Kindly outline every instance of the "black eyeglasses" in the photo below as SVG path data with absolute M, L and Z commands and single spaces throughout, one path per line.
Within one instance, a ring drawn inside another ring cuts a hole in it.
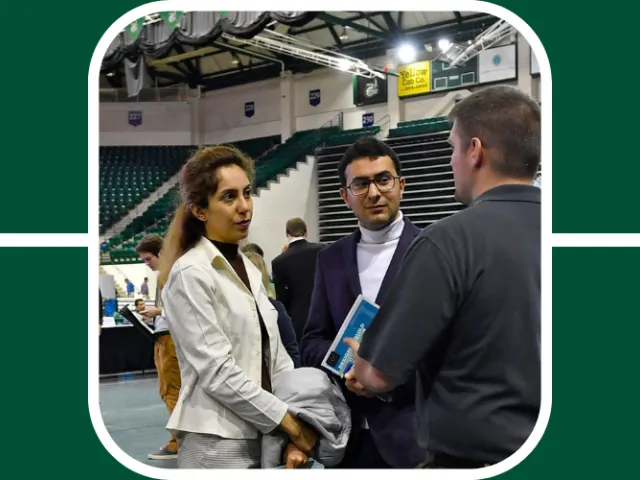
M 355 196 L 361 196 L 367 194 L 369 191 L 371 183 L 375 183 L 376 187 L 381 192 L 387 192 L 394 188 L 396 179 L 401 178 L 398 176 L 394 176 L 389 173 L 383 173 L 375 176 L 373 179 L 357 178 L 347 187 Z

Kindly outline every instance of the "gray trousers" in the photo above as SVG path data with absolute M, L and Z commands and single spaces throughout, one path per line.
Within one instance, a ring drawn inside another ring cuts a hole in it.
M 241 469 L 260 468 L 261 452 L 261 439 L 226 439 L 219 436 L 185 432 L 178 435 L 178 468 L 185 469 Z

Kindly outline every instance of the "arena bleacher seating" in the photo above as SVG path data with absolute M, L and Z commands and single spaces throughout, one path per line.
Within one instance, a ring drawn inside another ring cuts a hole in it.
M 275 136 L 232 142 L 234 146 L 252 158 L 257 160 L 255 164 L 256 175 L 255 190 L 266 187 L 271 180 L 277 179 L 278 175 L 286 171 L 307 155 L 312 155 L 316 146 L 325 144 L 330 138 L 346 133 L 336 126 L 328 126 L 320 129 L 297 132 L 284 143 L 280 145 L 280 136 Z M 134 263 L 140 261 L 134 247 L 144 235 L 151 233 L 164 234 L 171 220 L 171 216 L 178 202 L 178 191 L 176 185 L 137 217 L 119 233 L 108 239 L 107 248 L 108 255 L 103 260 L 103 264 Z M 146 149 L 164 147 L 135 147 L 131 150 L 121 150 L 133 147 L 111 147 L 126 152 L 118 157 L 122 165 L 130 159 L 130 165 L 137 165 L 139 161 L 138 157 L 151 158 Z M 123 205 L 119 217 L 110 218 L 110 223 L 101 223 L 101 233 L 123 217 L 125 213 L 150 195 L 148 194 L 160 185 L 156 181 L 147 190 L 144 196 L 137 197 L 127 204 Z M 176 162 L 178 167 L 170 170 L 172 176 L 187 159 L 196 147 L 188 146 L 182 148 L 181 156 Z M 104 183 L 105 191 L 114 186 L 114 183 Z M 130 175 L 129 183 L 133 182 L 134 175 Z M 112 211 L 105 203 L 105 211 Z M 109 194 L 105 194 L 103 198 L 110 198 Z
M 284 143 L 271 151 L 256 163 L 255 168 L 256 178 L 254 192 L 267 186 L 268 182 L 277 178 L 277 176 L 293 166 L 307 155 L 313 154 L 314 148 L 318 145 L 323 144 L 332 136 L 338 134 L 343 130 L 336 126 L 330 126 L 314 130 L 309 130 L 296 132 Z
M 449 131 L 449 122 L 446 117 L 433 117 L 429 118 L 412 121 L 399 122 L 397 128 L 390 130 L 389 135 L 390 138 L 407 136 L 419 135 L 425 133 L 434 133 L 442 131 Z
M 117 222 L 178 171 L 184 160 L 193 148 L 189 146 L 115 146 L 113 147 L 100 147 L 100 233 L 103 233 Z

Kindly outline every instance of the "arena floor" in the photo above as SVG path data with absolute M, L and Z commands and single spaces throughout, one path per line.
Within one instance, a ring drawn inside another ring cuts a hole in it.
M 129 455 L 140 462 L 161 468 L 177 468 L 177 460 L 154 461 L 147 458 L 148 454 L 156 451 L 167 443 L 169 435 L 165 428 L 169 416 L 166 407 L 159 397 L 157 383 L 157 378 L 155 374 L 142 376 L 125 376 L 101 381 L 100 390 L 100 399 L 103 418 L 107 429 L 116 443 Z

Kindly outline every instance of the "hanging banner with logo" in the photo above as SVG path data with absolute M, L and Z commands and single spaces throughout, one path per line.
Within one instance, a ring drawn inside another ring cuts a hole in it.
M 136 127 L 142 124 L 142 111 L 129 111 L 128 114 L 128 123 L 132 126 Z
M 321 94 L 320 89 L 309 90 L 309 101 L 310 105 L 315 107 L 321 103 Z
M 353 76 L 353 103 L 357 106 L 369 105 L 387 102 L 387 79 L 373 78 L 367 78 L 359 76 Z
M 515 44 L 502 46 L 483 50 L 478 54 L 478 83 L 483 83 L 494 82 L 513 79 L 517 78 L 516 49 Z
M 142 31 L 144 18 L 140 18 L 129 24 L 126 28 L 126 30 L 130 35 L 135 42 L 139 37 Z
M 405 97 L 425 94 L 431 91 L 431 61 L 422 61 L 406 65 L 400 66 L 398 69 L 399 78 L 398 79 L 398 97 Z
M 170 30 L 172 31 L 180 25 L 181 17 L 182 19 L 183 12 L 179 11 L 174 11 L 170 12 L 163 12 L 160 14 L 165 24 L 167 24 Z
M 362 127 L 364 128 L 373 126 L 374 122 L 374 113 L 366 113 L 362 115 Z
M 246 102 L 244 106 L 244 112 L 246 117 L 250 118 L 254 116 L 255 110 L 255 102 L 253 101 L 251 102 Z

